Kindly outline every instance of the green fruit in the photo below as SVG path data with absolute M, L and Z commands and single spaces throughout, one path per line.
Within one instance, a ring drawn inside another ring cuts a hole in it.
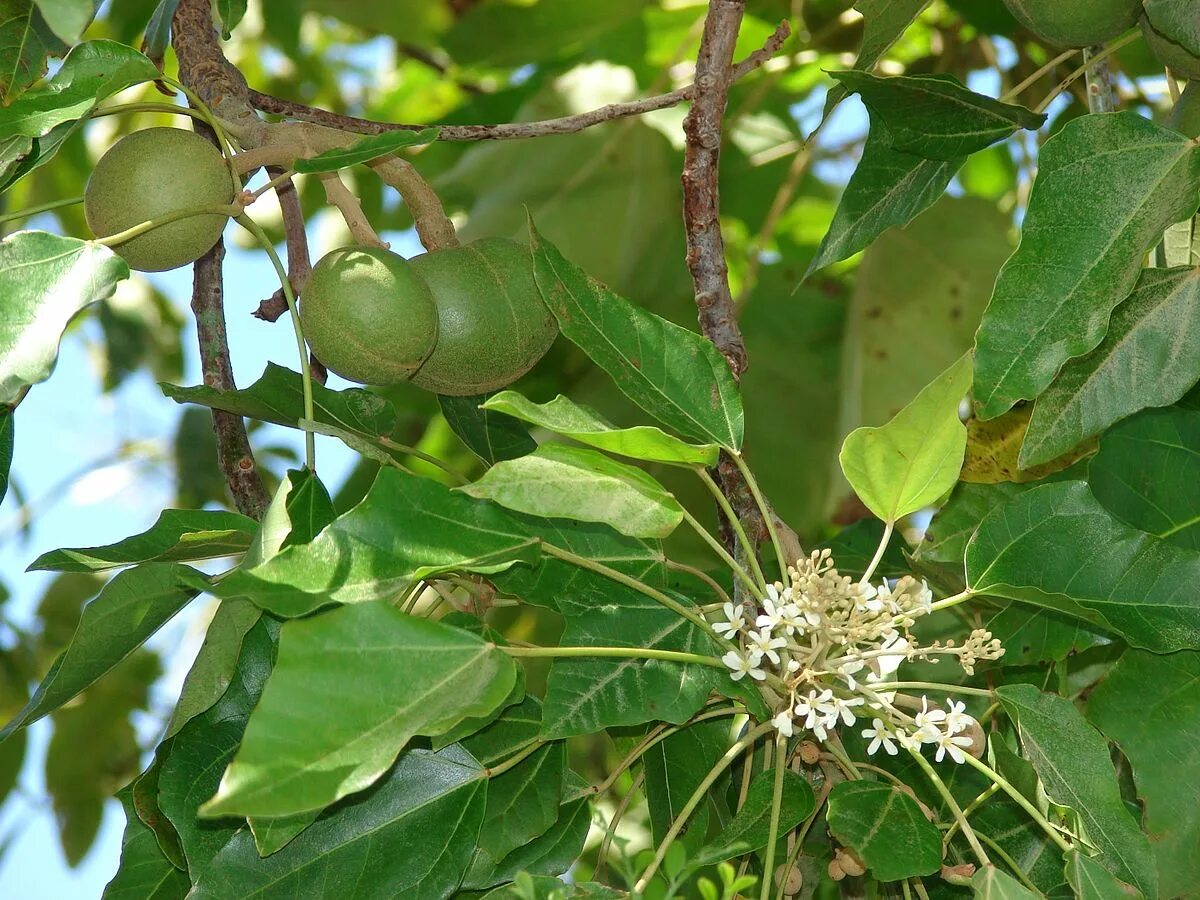
M 303 290 L 300 305 L 301 321 L 306 338 L 316 357 L 329 369 L 348 380 L 366 384 L 391 385 L 406 381 L 434 348 L 438 333 L 438 312 L 428 287 L 405 258 L 382 248 L 347 247 L 329 252 L 315 265 Z
M 1100 44 L 1123 33 L 1135 24 L 1141 9 L 1141 0 L 1004 0 L 1006 6 L 1023 25 L 1041 39 L 1056 46 L 1080 48 Z
M 1184 136 L 1193 139 L 1200 137 L 1200 81 L 1190 81 L 1174 107 L 1166 125 Z
M 1151 24 L 1147 16 L 1143 15 L 1139 23 L 1145 39 L 1155 57 L 1177 77 L 1191 79 L 1200 79 L 1200 60 L 1185 47 L 1173 41 L 1158 30 Z
M 128 134 L 108 150 L 98 162 L 87 183 L 84 197 L 86 222 L 96 237 L 108 237 L 145 222 L 185 209 L 230 204 L 234 195 L 233 178 L 220 152 L 196 133 L 175 128 L 157 127 Z M 213 247 L 226 225 L 226 215 L 196 215 L 167 224 L 113 247 L 133 269 L 150 272 L 170 270 L 195 261 Z
M 419 386 L 438 393 L 459 396 L 479 394 L 508 385 L 527 372 L 546 353 L 558 332 L 557 322 L 543 302 L 534 280 L 529 249 L 503 237 L 479 240 L 461 247 L 432 252 L 413 258 L 412 267 L 429 286 L 438 309 L 439 331 L 436 349 L 411 379 Z

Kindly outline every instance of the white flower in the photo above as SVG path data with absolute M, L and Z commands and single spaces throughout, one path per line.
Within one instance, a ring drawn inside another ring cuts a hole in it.
M 851 707 L 862 705 L 865 701 L 863 697 L 854 697 L 850 699 L 834 698 L 829 703 L 830 710 L 827 728 L 836 726 L 839 715 L 844 723 L 848 726 L 855 725 L 856 718 Z
M 923 743 L 936 743 L 942 736 L 942 724 L 946 719 L 946 712 L 938 708 L 929 709 L 928 697 L 922 696 L 922 710 L 915 716 L 916 731 L 913 737 Z
M 760 631 L 749 631 L 747 635 L 747 643 L 750 650 L 767 658 L 775 665 L 780 664 L 780 658 L 776 650 L 787 645 L 787 641 L 783 638 L 774 638 L 769 629 L 764 628 Z
M 935 742 L 937 746 L 935 761 L 940 763 L 947 753 L 955 763 L 962 764 L 965 760 L 965 756 L 961 748 L 970 748 L 973 744 L 973 740 L 969 736 L 940 733 Z
M 722 657 L 722 661 L 731 669 L 731 677 L 735 682 L 748 674 L 752 679 L 760 681 L 764 680 L 767 674 L 758 667 L 762 657 L 756 652 L 752 652 L 747 655 L 731 650 Z
M 874 717 L 871 729 L 864 729 L 861 733 L 863 738 L 873 739 L 867 749 L 868 755 L 873 755 L 882 747 L 888 755 L 894 756 L 898 754 L 898 750 L 892 739 L 890 733 L 881 719 Z
M 818 721 L 824 719 L 830 711 L 829 702 L 833 697 L 832 690 L 826 689 L 819 693 L 814 688 L 796 704 L 794 711 L 796 715 L 805 718 L 804 727 L 812 730 Z
M 777 714 L 772 720 L 773 726 L 785 737 L 792 737 L 794 732 L 792 716 L 790 710 L 786 709 Z
M 801 668 L 801 664 L 798 660 L 791 658 L 786 661 L 785 670 L 788 675 L 793 674 Z
M 853 675 L 863 669 L 865 665 L 861 660 L 850 660 L 845 662 L 839 667 L 838 671 L 846 680 L 849 688 L 852 690 L 857 690 L 857 683 Z
M 713 631 L 726 637 L 731 638 L 743 629 L 745 625 L 744 610 L 742 606 L 726 602 L 723 607 L 725 621 L 719 621 L 712 624 Z
M 975 724 L 975 720 L 965 712 L 965 702 L 949 701 L 949 711 L 945 717 L 946 732 L 952 735 L 961 733 L 969 729 Z
M 883 653 L 879 656 L 874 658 L 873 670 L 877 673 L 875 680 L 883 680 L 894 675 L 902 664 L 907 658 L 910 644 L 900 633 L 893 633 L 880 647 L 880 651 L 896 651 Z
M 884 607 L 884 599 L 879 596 L 879 592 L 870 584 L 858 584 L 853 598 L 856 611 L 861 612 L 881 612 Z M 886 589 L 886 582 L 882 587 Z

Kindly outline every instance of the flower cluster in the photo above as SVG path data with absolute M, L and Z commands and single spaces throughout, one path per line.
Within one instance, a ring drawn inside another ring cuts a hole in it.
M 763 684 L 764 695 L 776 700 L 775 729 L 788 738 L 801 728 L 823 743 L 838 726 L 854 726 L 860 717 L 871 714 L 871 727 L 860 732 L 869 742 L 867 752 L 896 755 L 898 745 L 917 751 L 923 745 L 935 746 L 937 762 L 947 756 L 959 763 L 974 745 L 979 726 L 960 703 L 950 702 L 947 708 L 898 693 L 887 685 L 904 661 L 952 656 L 969 675 L 978 661 L 998 659 L 1004 649 L 985 629 L 976 629 L 957 647 L 954 641 L 920 646 L 910 630 L 916 620 L 932 611 L 933 599 L 928 585 L 909 576 L 876 585 L 838 573 L 829 550 L 821 550 L 787 568 L 788 584 L 769 584 L 758 608 L 726 603 L 712 629 L 737 645 L 722 657 L 735 681 L 748 677 Z

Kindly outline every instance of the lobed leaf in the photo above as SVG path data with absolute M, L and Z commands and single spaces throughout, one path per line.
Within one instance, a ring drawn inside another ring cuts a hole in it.
M 1116 308 L 1102 342 L 1091 353 L 1068 361 L 1036 402 L 1020 454 L 1021 466 L 1026 467 L 1051 460 L 1123 418 L 1147 407 L 1167 406 L 1177 401 L 1200 379 L 1200 268 L 1144 269 L 1132 295 Z
M 1200 643 L 1200 610 L 1189 587 L 1200 577 L 1200 555 L 1128 527 L 1114 519 L 1094 498 L 1083 482 L 1064 482 L 1035 486 L 996 508 L 983 520 L 966 548 L 968 586 L 975 592 L 1035 604 L 1074 616 L 1119 634 L 1133 645 L 1164 653 Z
M 1068 359 L 1093 350 L 1103 339 L 1112 310 L 1131 294 L 1141 273 L 1143 257 L 1171 224 L 1192 216 L 1200 203 L 1200 148 L 1187 139 L 1136 114 L 1124 113 L 1085 115 L 1070 122 L 1046 142 L 1039 157 L 1039 169 L 1024 222 L 1021 245 L 1002 270 L 975 342 L 975 395 L 981 419 L 995 418 L 1020 400 L 1038 398 Z
M 468 716 L 486 715 L 508 696 L 515 678 L 514 663 L 496 647 L 463 630 L 408 615 L 383 602 L 348 605 L 316 616 L 284 623 L 277 662 L 260 701 L 250 718 L 243 740 L 214 797 L 201 809 L 204 816 L 236 815 L 278 817 L 319 809 L 371 785 L 388 769 L 413 735 L 438 735 Z M 324 710 L 320 729 L 304 728 L 302 721 L 315 708 Z
M 937 828 L 928 820 L 915 800 L 895 786 L 887 783 L 863 781 L 837 783 L 829 794 L 827 812 L 829 829 L 839 842 L 853 850 L 879 881 L 893 881 L 909 877 L 933 874 L 941 869 L 941 836 Z

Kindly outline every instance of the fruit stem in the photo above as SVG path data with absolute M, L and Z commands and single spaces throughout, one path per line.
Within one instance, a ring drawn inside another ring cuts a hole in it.
M 304 417 L 310 421 L 315 419 L 312 381 L 306 344 L 293 290 L 282 261 L 268 237 L 259 225 L 247 215 L 243 213 L 236 216 L 236 221 L 250 232 L 256 239 L 269 257 L 276 271 L 290 314 L 300 359 L 300 371 L 302 382 Z M 315 434 L 311 431 L 305 429 L 305 443 L 306 465 L 311 471 L 315 471 Z
M 176 210 L 160 217 L 143 222 L 117 233 L 97 239 L 97 243 L 111 248 L 140 236 L 156 228 L 187 218 L 200 215 L 220 215 L 233 218 L 242 212 L 242 207 L 238 204 L 227 205 L 212 205 Z
M 226 133 L 216 116 L 204 101 L 190 89 L 181 82 L 169 76 L 163 75 L 160 80 L 180 91 L 199 112 L 214 133 L 229 170 L 235 195 L 242 190 L 242 184 L 233 157 L 232 147 Z
M 1140 31 L 1135 31 L 1122 39 L 1110 45 L 1103 51 L 1087 58 L 1084 63 L 1064 78 L 1034 110 L 1035 113 L 1044 113 L 1052 102 L 1073 83 L 1088 72 L 1090 68 L 1132 42 L 1142 35 Z
M 80 196 L 56 201 L 0 215 L 0 225 L 12 221 L 25 219 L 41 213 L 68 206 L 74 205 L 82 202 L 84 198 Z
M 186 116 L 208 122 L 202 112 L 190 108 L 169 103 L 140 102 L 136 103 L 119 104 L 95 109 L 89 114 L 89 118 L 96 118 L 124 113 L 147 112 L 161 112 Z
M 285 169 L 282 173 L 276 176 L 259 188 L 250 193 L 249 203 L 252 203 L 268 191 L 272 190 L 282 184 L 297 174 L 293 169 Z

